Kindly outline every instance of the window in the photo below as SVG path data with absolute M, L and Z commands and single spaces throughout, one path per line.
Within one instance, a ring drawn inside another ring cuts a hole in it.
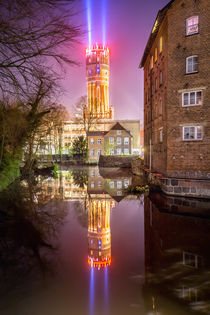
M 117 191 L 117 196 L 122 196 L 122 191 Z
M 90 172 L 91 177 L 94 177 L 95 176 L 95 172 L 96 171 L 92 170 Z
M 102 182 L 100 180 L 98 183 L 98 187 L 102 187 Z
M 110 189 L 114 189 L 114 181 L 110 181 L 110 185 L 109 183 Z
M 117 148 L 117 155 L 121 155 L 121 148 Z
M 97 74 L 100 74 L 100 68 L 97 68 L 96 72 L 97 70 Z
M 199 20 L 198 16 L 194 16 L 189 18 L 186 20 L 186 35 L 190 35 L 198 33 L 198 24 Z
M 98 138 L 98 144 L 101 144 L 102 143 L 102 139 L 100 138 Z
M 122 187 L 122 181 L 117 181 L 117 189 L 121 189 Z
M 90 76 L 92 73 L 92 71 L 90 70 L 88 72 Z
M 160 105 L 159 112 L 161 116 L 163 112 L 163 109 L 162 98 L 160 98 Z
M 121 138 L 122 137 L 117 137 L 117 144 L 120 145 L 122 143 Z
M 163 129 L 161 129 L 159 134 L 160 136 L 160 141 L 162 144 L 163 140 Z
M 94 138 L 91 138 L 90 141 L 91 144 L 94 144 Z
M 157 48 L 155 48 L 155 63 L 157 60 Z
M 163 81 L 162 71 L 160 71 L 159 78 L 159 84 L 162 85 Z
M 199 256 L 195 254 L 187 252 L 183 252 L 183 263 L 186 267 L 187 266 L 195 268 L 199 268 L 202 267 L 203 263 L 202 260 L 202 256 Z
M 202 126 L 184 126 L 183 129 L 183 140 L 202 140 L 203 133 Z
M 117 135 L 121 135 L 122 133 L 122 131 L 121 130 L 117 130 Z
M 162 53 L 163 47 L 163 39 L 161 35 L 159 43 L 159 52 Z
M 127 179 L 125 179 L 124 182 L 124 187 L 127 188 L 128 188 L 129 184 L 129 180 Z
M 109 137 L 109 142 L 110 144 L 114 144 L 114 137 Z
M 94 181 L 91 181 L 91 188 L 94 188 L 95 186 L 95 185 Z
M 110 155 L 114 155 L 114 149 L 110 149 Z
M 94 150 L 93 149 L 90 151 L 90 155 L 93 156 L 94 156 Z
M 153 69 L 153 56 L 151 56 L 150 61 L 150 69 Z
M 97 153 L 99 157 L 101 154 L 102 150 L 99 149 Z
M 129 137 L 124 137 L 124 145 L 128 145 L 129 143 Z
M 193 73 L 198 71 L 198 56 L 191 56 L 187 58 L 186 59 L 186 73 Z
M 202 105 L 202 92 L 200 91 L 192 91 L 190 92 L 186 92 L 182 93 L 182 106 L 189 106 L 198 105 Z
M 127 149 L 124 149 L 124 154 L 129 154 L 129 149 L 125 148 Z

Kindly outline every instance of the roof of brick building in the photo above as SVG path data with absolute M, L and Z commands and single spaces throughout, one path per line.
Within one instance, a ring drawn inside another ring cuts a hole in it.
M 150 36 L 148 40 L 142 57 L 139 67 L 140 68 L 144 67 L 145 62 L 152 46 L 159 30 L 161 24 L 167 12 L 175 0 L 171 0 L 167 5 L 160 10 L 159 10 L 151 31 Z

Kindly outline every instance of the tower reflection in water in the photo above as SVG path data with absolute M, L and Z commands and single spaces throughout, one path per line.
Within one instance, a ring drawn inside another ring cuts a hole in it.
M 115 204 L 113 200 L 112 200 L 106 195 L 101 195 L 101 199 L 98 194 L 96 198 L 89 198 L 88 203 L 88 264 L 92 267 L 90 268 L 95 268 L 100 269 L 111 265 L 111 240 L 110 217 L 110 213 Z

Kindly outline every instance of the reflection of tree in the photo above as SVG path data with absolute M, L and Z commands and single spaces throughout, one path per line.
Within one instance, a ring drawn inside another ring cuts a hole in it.
M 84 186 L 88 184 L 88 170 L 86 169 L 82 169 L 80 170 L 72 170 L 72 174 L 71 172 L 73 178 L 74 184 L 80 187 L 80 188 L 84 188 Z
M 75 201 L 74 203 L 74 207 L 78 221 L 82 227 L 88 228 L 88 211 L 86 211 L 86 201 Z
M 0 214 L 1 218 L 0 225 L 0 236 L 1 240 L 0 245 L 0 251 L 1 263 L 0 267 L 2 274 L 6 277 L 8 276 L 8 272 L 12 274 L 10 281 L 12 283 L 16 282 L 20 284 L 22 278 L 28 275 L 31 271 L 32 265 L 38 267 L 39 272 L 43 275 L 45 275 L 47 271 L 52 271 L 52 266 L 55 256 L 55 250 L 52 244 L 66 213 L 65 209 L 60 206 L 58 207 L 57 201 L 51 203 L 51 207 L 47 207 L 43 204 L 38 204 L 36 193 L 37 193 L 37 188 L 36 183 L 33 178 L 26 181 L 17 181 L 6 190 L 0 194 Z

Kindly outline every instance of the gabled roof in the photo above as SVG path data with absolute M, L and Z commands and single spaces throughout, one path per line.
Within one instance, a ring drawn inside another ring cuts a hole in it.
M 167 5 L 160 10 L 159 10 L 156 18 L 151 32 L 145 48 L 144 53 L 141 60 L 139 67 L 140 68 L 144 67 L 147 57 L 154 42 L 158 32 L 161 24 L 163 20 L 166 15 L 167 11 L 168 11 L 175 0 L 171 0 Z
M 118 121 L 110 130 L 126 130 L 127 131 Z
M 108 133 L 112 130 L 123 130 L 126 131 L 132 138 L 132 136 L 129 130 L 125 129 L 118 121 L 107 133 Z
M 103 136 L 108 132 L 106 131 L 87 131 L 86 135 L 87 133 L 87 136 Z

